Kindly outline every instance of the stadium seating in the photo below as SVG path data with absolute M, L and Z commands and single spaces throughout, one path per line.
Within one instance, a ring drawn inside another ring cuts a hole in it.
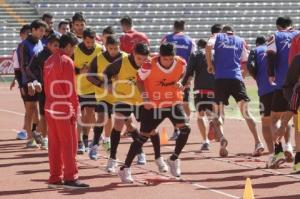
M 140 31 L 145 32 L 150 38 L 153 51 L 157 50 L 161 38 L 166 34 L 172 31 L 172 25 L 175 19 L 181 19 L 186 21 L 186 33 L 196 40 L 203 38 L 208 38 L 210 34 L 210 26 L 215 23 L 232 24 L 235 29 L 237 34 L 245 38 L 252 47 L 256 36 L 261 35 L 269 35 L 276 29 L 275 22 L 276 18 L 280 15 L 290 15 L 294 21 L 295 26 L 298 27 L 300 20 L 300 4 L 299 0 L 290 0 L 287 2 L 276 0 L 263 0 L 259 1 L 253 0 L 230 0 L 225 2 L 221 0 L 188 0 L 184 1 L 176 0 L 112 0 L 108 1 L 86 0 L 54 0 L 50 1 L 46 0 L 6 0 L 18 15 L 28 22 L 40 16 L 46 12 L 54 13 L 56 24 L 61 19 L 70 18 L 77 11 L 82 11 L 87 19 L 88 26 L 93 27 L 100 34 L 105 26 L 112 25 L 120 35 L 119 19 L 125 15 L 133 16 L 135 28 Z M 19 41 L 18 32 L 20 25 L 11 15 L 8 15 L 0 6 L 0 55 L 9 54 Z

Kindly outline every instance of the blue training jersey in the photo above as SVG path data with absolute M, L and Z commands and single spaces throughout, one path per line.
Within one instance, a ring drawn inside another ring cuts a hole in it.
M 300 31 L 296 30 L 290 29 L 292 30 L 283 31 L 279 31 L 275 32 L 273 41 L 275 42 L 275 49 L 269 49 L 275 51 L 276 55 L 275 72 L 275 82 L 277 86 L 277 89 L 281 89 L 284 83 L 285 78 L 288 70 L 288 61 L 289 51 L 291 44 L 292 40 L 299 32 Z M 269 46 L 272 45 L 272 40 L 269 45 Z
M 246 46 L 245 40 L 233 34 L 221 33 L 216 34 L 216 38 L 214 46 L 214 58 L 215 74 L 215 78 L 218 79 L 237 79 L 242 81 L 241 63 L 243 54 L 245 54 Z M 244 61 L 248 60 L 247 59 L 247 56 Z
M 163 42 L 167 42 L 172 43 L 175 45 L 176 49 L 176 55 L 182 57 L 187 63 L 189 60 L 190 56 L 193 51 L 194 45 L 192 39 L 188 36 L 187 36 L 182 33 L 173 33 L 168 35 L 161 41 Z
M 267 70 L 268 72 L 267 54 L 266 56 L 267 49 L 267 45 L 262 45 L 255 48 L 256 56 L 256 62 L 257 72 L 255 77 L 258 88 L 258 95 L 261 96 L 270 93 L 274 91 L 276 87 L 272 85 L 269 83 L 268 74 Z
M 43 50 L 43 48 L 44 48 L 42 43 L 40 39 L 37 43 L 32 42 L 29 38 L 28 38 L 21 42 L 17 49 L 17 53 L 19 58 L 23 56 L 26 56 L 26 59 L 30 62 L 26 63 L 29 64 L 33 57 Z M 23 84 L 27 84 L 28 80 L 26 73 L 26 71 L 24 67 L 28 67 L 23 65 L 22 66 L 22 61 L 20 64 L 20 68 L 24 68 L 24 72 L 22 72 L 22 82 Z M 27 49 L 27 54 L 25 55 L 21 53 L 19 48 L 21 44 L 22 45 Z M 23 59 L 22 57 L 21 60 Z

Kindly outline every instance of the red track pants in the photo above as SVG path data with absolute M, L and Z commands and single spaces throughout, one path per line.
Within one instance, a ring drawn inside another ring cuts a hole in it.
M 72 181 L 78 179 L 78 170 L 76 161 L 76 157 L 78 144 L 78 139 L 77 134 L 76 123 L 70 119 L 54 119 L 52 115 L 46 112 L 45 114 L 48 128 L 48 152 L 50 168 L 50 174 L 49 183 L 53 183 L 58 182 L 63 180 L 66 181 Z

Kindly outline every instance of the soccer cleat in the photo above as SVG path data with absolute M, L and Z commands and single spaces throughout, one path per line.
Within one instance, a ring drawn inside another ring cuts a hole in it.
M 106 141 L 103 141 L 102 148 L 103 146 L 103 148 L 106 152 L 108 155 L 110 153 L 111 145 L 111 144 L 110 140 Z
M 60 181 L 53 183 L 49 183 L 48 186 L 48 188 L 55 189 L 62 188 L 64 184 L 62 181 Z
M 77 154 L 81 155 L 84 154 L 86 150 L 84 145 L 81 141 L 79 144 L 78 142 L 78 147 Z
M 209 151 L 209 143 L 204 143 L 201 148 L 200 150 L 203 151 Z
M 22 130 L 18 132 L 16 138 L 18 140 L 27 140 L 28 136 L 26 131 L 24 130 Z
M 219 155 L 222 157 L 227 157 L 228 156 L 228 152 L 227 148 L 228 142 L 225 138 L 222 138 L 220 142 L 220 148 Z
M 264 150 L 264 147 L 262 143 L 260 142 L 255 145 L 255 149 L 252 155 L 255 157 L 260 156 L 261 156 Z
M 123 183 L 133 183 L 134 181 L 131 174 L 131 169 L 129 168 L 122 168 L 124 169 L 120 169 L 118 173 L 118 175 Z
M 44 138 L 41 144 L 41 149 L 44 150 L 48 150 L 48 138 Z
M 295 164 L 294 163 L 293 170 L 292 174 L 300 174 L 300 162 L 299 162 Z
M 43 140 L 43 139 L 42 135 L 38 132 L 37 131 L 33 131 L 32 133 L 33 137 L 37 144 L 42 144 Z
M 98 152 L 99 148 L 98 145 L 93 145 L 95 146 L 91 146 L 90 149 L 89 154 L 89 158 L 92 160 L 97 160 L 98 158 Z
M 169 140 L 172 141 L 178 140 L 177 139 L 179 135 L 179 134 L 178 130 L 175 129 L 172 136 Z
M 174 161 L 170 159 L 168 159 L 167 162 L 170 168 L 170 173 L 175 177 L 180 177 L 181 173 L 180 166 L 180 160 L 178 159 L 174 160 Z
M 163 157 L 159 157 L 161 158 L 157 158 L 155 161 L 157 166 L 158 166 L 160 174 L 161 173 L 169 172 L 167 171 L 169 170 L 167 165 L 166 162 L 165 162 Z
M 268 162 L 267 160 L 267 164 L 266 167 L 270 169 L 276 169 L 280 167 L 280 165 L 284 163 L 285 161 L 285 157 L 283 152 L 280 152 L 276 154 L 270 156 Z
M 106 170 L 108 173 L 114 173 L 112 174 L 116 173 L 116 169 L 118 165 L 117 160 L 111 159 L 113 158 L 109 158 L 108 161 L 107 165 Z
M 34 139 L 29 140 L 26 144 L 26 148 L 39 148 L 39 147 Z
M 137 164 L 140 165 L 145 165 L 147 161 L 146 160 L 146 156 L 144 152 L 143 152 L 137 155 Z
M 284 152 L 285 157 L 286 161 L 286 162 L 290 163 L 294 161 L 293 148 L 291 144 L 287 144 L 286 146 L 286 150 Z
M 75 180 L 73 181 L 65 181 L 63 187 L 69 189 L 82 189 L 89 188 L 89 185 L 81 182 L 79 180 Z

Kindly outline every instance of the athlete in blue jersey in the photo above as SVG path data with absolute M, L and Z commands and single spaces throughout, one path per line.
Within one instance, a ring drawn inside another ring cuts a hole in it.
M 280 17 L 276 20 L 277 30 L 274 34 L 269 40 L 267 49 L 268 67 L 268 71 L 269 79 L 270 83 L 276 86 L 276 90 L 274 92 L 272 104 L 271 108 L 271 112 L 272 128 L 274 137 L 276 137 L 277 131 L 285 130 L 285 134 L 286 148 L 284 153 L 281 142 L 274 140 L 275 144 L 274 155 L 270 157 L 269 161 L 267 163 L 267 167 L 272 168 L 276 168 L 286 161 L 291 162 L 293 161 L 293 149 L 291 143 L 291 128 L 288 124 L 290 119 L 288 109 L 288 101 L 284 98 L 283 89 L 284 80 L 285 80 L 288 69 L 288 59 L 291 43 L 293 39 L 299 32 L 299 31 L 293 29 L 292 20 L 287 16 L 283 16 L 285 17 Z M 281 125 L 278 129 L 276 125 L 278 121 L 281 121 Z
M 174 32 L 165 36 L 162 40 L 161 43 L 168 42 L 168 43 L 172 43 L 175 45 L 176 49 L 176 55 L 182 57 L 188 64 L 191 54 L 195 51 L 196 47 L 196 46 L 192 39 L 188 36 L 184 34 L 185 26 L 185 22 L 181 20 L 182 21 L 175 21 L 174 24 L 173 28 Z M 183 98 L 184 103 L 183 107 L 184 107 L 185 112 L 188 116 L 190 115 L 189 100 L 190 88 L 186 88 L 184 91 L 184 100 Z M 175 129 L 174 133 L 171 139 L 172 140 L 176 140 L 179 132 L 178 129 Z
M 39 20 L 36 20 L 31 23 L 31 33 L 19 46 L 17 50 L 18 58 L 19 63 L 22 76 L 22 81 L 20 86 L 21 92 L 22 97 L 25 105 L 25 125 L 24 127 L 28 134 L 28 138 L 27 147 L 30 148 L 34 148 L 38 147 L 35 140 L 33 138 L 39 137 L 35 131 L 36 125 L 31 129 L 33 121 L 33 117 L 35 114 L 38 115 L 37 102 L 37 95 L 33 93 L 34 87 L 33 83 L 29 82 L 27 76 L 26 69 L 29 65 L 34 55 L 36 55 L 43 50 L 43 46 L 40 39 L 44 36 L 47 26 L 44 22 Z
M 248 109 L 248 103 L 250 100 L 247 95 L 245 86 L 242 80 L 243 80 L 241 66 L 242 65 L 246 64 L 248 57 L 248 52 L 245 40 L 235 35 L 234 36 L 233 28 L 227 25 L 223 27 L 222 33 L 217 34 L 216 36 L 209 39 L 206 49 L 206 55 L 208 67 L 208 71 L 215 74 L 215 99 L 218 109 L 218 115 L 217 122 L 222 128 L 224 117 L 224 106 L 229 104 L 228 100 L 230 96 L 233 96 L 240 108 L 242 114 L 247 123 L 249 128 L 253 135 L 255 140 L 255 149 L 253 153 L 254 156 L 260 156 L 264 150 L 263 144 L 261 142 L 257 132 L 256 124 Z M 220 157 L 226 157 L 228 154 L 227 148 L 228 142 L 222 134 L 221 137 L 221 142 Z M 214 54 L 212 57 L 212 50 L 214 50 Z
M 266 39 L 262 35 L 261 37 L 257 37 L 256 42 L 256 48 L 250 51 L 249 57 L 248 59 L 247 68 L 250 74 L 256 81 L 258 89 L 259 100 L 260 104 L 259 108 L 260 108 L 262 127 L 262 132 L 266 143 L 268 148 L 269 153 L 273 153 L 273 146 L 271 126 L 271 109 L 273 94 L 276 86 L 270 84 L 268 80 L 268 75 L 267 71 L 268 67 L 266 54 L 267 50 Z

